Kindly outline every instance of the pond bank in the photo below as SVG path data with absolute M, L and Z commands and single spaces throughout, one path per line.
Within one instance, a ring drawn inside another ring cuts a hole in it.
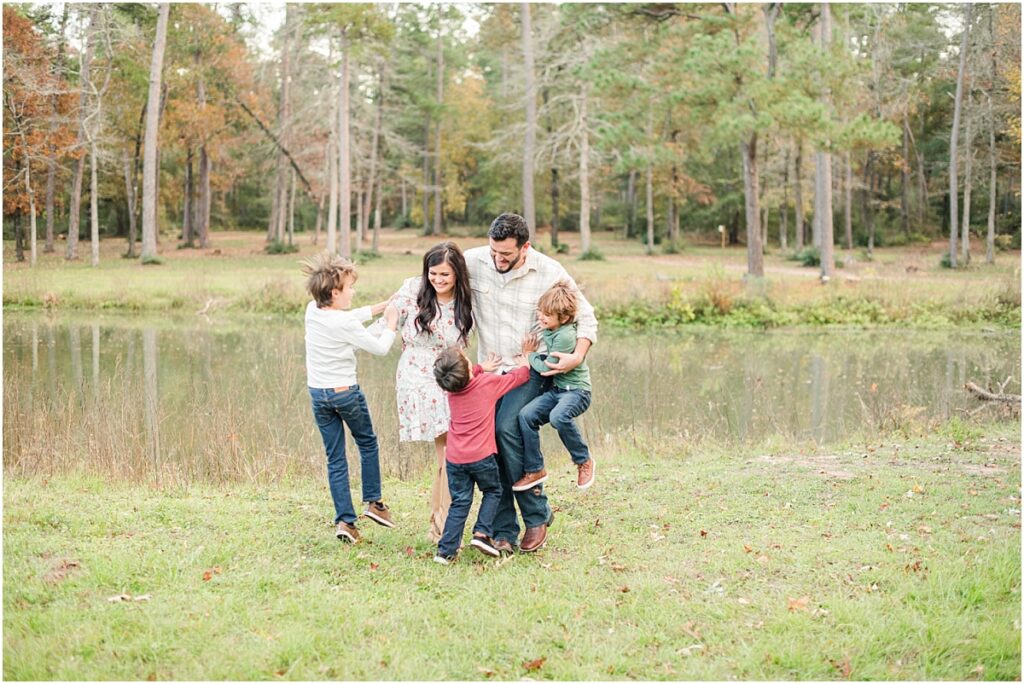
M 705 445 L 680 454 L 666 441 L 607 453 L 598 464 L 598 484 L 583 495 L 571 487 L 569 465 L 557 462 L 548 492 L 557 511 L 549 545 L 536 554 L 495 561 L 468 552 L 450 568 L 435 565 L 425 535 L 429 481 L 387 479 L 384 491 L 400 525 L 393 531 L 362 523 L 364 543 L 345 547 L 332 536 L 326 485 L 318 478 L 284 478 L 268 485 L 131 485 L 84 476 L 4 478 L 4 676 L 8 679 L 519 679 L 1020 679 L 1020 446 L 1018 421 L 969 426 L 955 422 L 917 437 L 875 437 L 822 448 L 765 442 L 734 450 Z

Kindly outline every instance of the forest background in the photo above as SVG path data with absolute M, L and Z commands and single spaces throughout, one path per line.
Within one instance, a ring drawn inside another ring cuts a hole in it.
M 430 235 L 467 229 L 478 234 L 502 210 L 520 211 L 557 251 L 566 232 L 578 232 L 582 255 L 600 258 L 602 234 L 642 242 L 647 252 L 673 253 L 689 242 L 717 242 L 719 226 L 730 244 L 746 245 L 748 275 L 763 276 L 763 251 L 776 248 L 833 275 L 833 246 L 862 249 L 948 239 L 944 265 L 964 265 L 972 256 L 991 262 L 997 249 L 1020 248 L 1020 6 L 1015 4 L 723 5 L 628 4 L 554 5 L 288 4 L 276 31 L 261 25 L 267 9 L 243 4 L 65 4 L 4 5 L 4 229 L 18 261 L 58 250 L 68 259 L 81 258 L 80 240 L 90 240 L 93 264 L 99 261 L 99 238 L 123 237 L 126 256 L 152 261 L 171 248 L 206 247 L 220 229 L 260 230 L 272 252 L 293 250 L 296 233 L 343 255 L 377 251 L 380 227 L 406 228 Z

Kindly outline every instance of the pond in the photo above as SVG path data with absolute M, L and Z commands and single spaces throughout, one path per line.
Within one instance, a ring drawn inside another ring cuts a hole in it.
M 166 483 L 199 479 L 268 481 L 323 472 L 323 455 L 305 387 L 302 320 L 242 318 L 211 321 L 200 318 L 88 317 L 8 313 L 4 318 L 4 469 L 8 474 L 41 475 L 77 469 L 135 481 Z M 642 449 L 653 444 L 699 445 L 702 440 L 749 443 L 769 438 L 822 444 L 967 413 L 979 404 L 962 389 L 968 379 L 983 386 L 1013 378 L 1005 391 L 1020 393 L 1020 332 L 820 331 L 733 332 L 708 329 L 641 333 L 604 329 L 589 358 L 595 385 L 593 407 L 580 419 L 585 436 L 597 452 L 626 444 Z M 398 443 L 393 374 L 400 351 L 398 342 L 386 358 L 360 354 L 359 375 L 381 443 L 383 472 L 395 478 L 419 476 L 434 457 L 429 445 Z M 549 459 L 564 455 L 554 433 L 541 430 Z

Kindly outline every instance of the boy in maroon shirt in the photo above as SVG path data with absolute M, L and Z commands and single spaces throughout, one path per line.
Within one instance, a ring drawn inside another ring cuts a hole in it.
M 526 382 L 529 377 L 529 367 L 524 356 L 515 357 L 520 366 L 502 376 L 491 373 L 501 361 L 495 356 L 484 363 L 472 366 L 462 349 L 452 347 L 442 352 L 435 361 L 433 372 L 438 385 L 447 393 L 451 416 L 446 449 L 446 472 L 452 501 L 434 561 L 446 565 L 454 559 L 460 547 L 465 524 L 472 504 L 474 483 L 481 489 L 482 499 L 471 544 L 486 555 L 496 557 L 500 555 L 493 542 L 493 522 L 502 491 L 496 458 L 495 425 L 495 404 L 501 396 Z

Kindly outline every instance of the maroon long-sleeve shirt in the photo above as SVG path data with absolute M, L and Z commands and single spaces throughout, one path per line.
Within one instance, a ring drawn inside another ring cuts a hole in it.
M 525 383 L 529 377 L 529 367 L 519 367 L 502 376 L 483 372 L 479 365 L 474 365 L 473 377 L 465 388 L 459 392 L 448 394 L 451 417 L 446 449 L 446 459 L 453 463 L 461 464 L 477 462 L 497 452 L 495 436 L 495 413 L 497 400 L 507 392 Z

